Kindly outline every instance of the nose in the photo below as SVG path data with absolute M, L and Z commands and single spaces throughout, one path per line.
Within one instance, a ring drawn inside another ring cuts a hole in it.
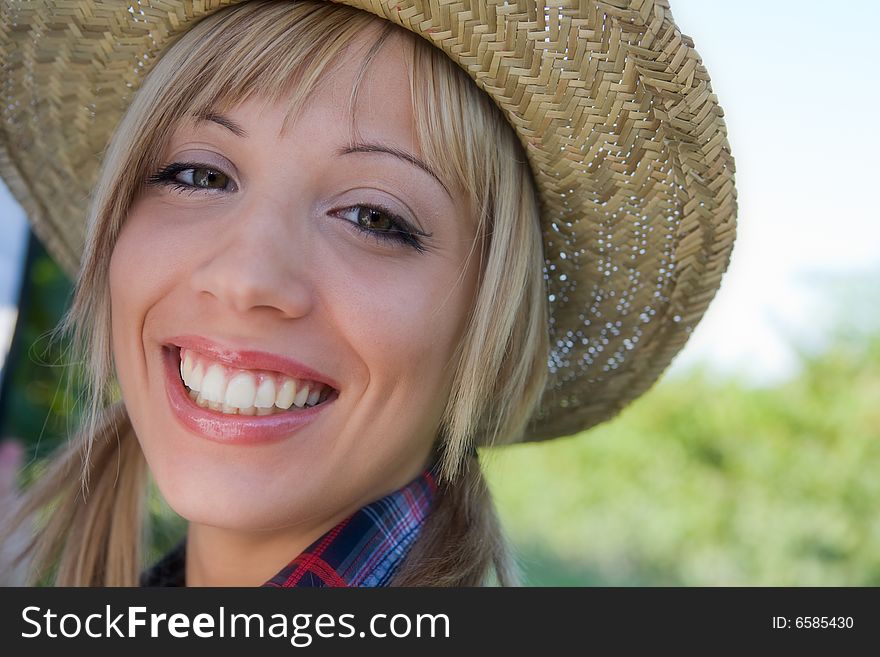
M 217 223 L 223 227 L 221 234 L 211 234 L 206 258 L 190 280 L 197 293 L 208 292 L 234 312 L 245 315 L 257 308 L 271 309 L 285 317 L 300 317 L 309 313 L 313 303 L 308 224 L 303 218 L 290 215 L 296 212 L 288 205 L 275 201 L 264 200 L 248 202 L 230 211 L 234 214 Z

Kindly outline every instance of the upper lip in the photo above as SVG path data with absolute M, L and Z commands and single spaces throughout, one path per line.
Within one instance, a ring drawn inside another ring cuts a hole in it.
M 338 390 L 339 386 L 336 381 L 320 372 L 286 356 L 255 350 L 233 348 L 197 335 L 182 335 L 166 339 L 165 344 L 193 350 L 204 354 L 231 367 L 243 369 L 269 370 L 279 372 L 295 379 L 302 379 L 320 382 Z

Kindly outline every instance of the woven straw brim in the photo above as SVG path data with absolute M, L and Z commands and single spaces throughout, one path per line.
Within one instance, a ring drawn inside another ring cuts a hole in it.
M 736 199 L 733 162 L 720 107 L 692 41 L 675 26 L 666 1 L 630 0 L 485 1 L 345 0 L 349 4 L 398 24 L 431 41 L 459 65 L 496 101 L 520 136 L 539 187 L 551 322 L 550 380 L 524 440 L 538 440 L 575 433 L 610 417 L 650 387 L 684 344 L 712 298 L 729 263 L 735 232 Z M 26 211 L 38 237 L 66 271 L 76 277 L 84 240 L 86 207 L 102 153 L 132 94 L 163 48 L 200 19 L 235 0 L 141 0 L 131 12 L 127 3 L 86 0 L 4 1 L 0 7 L 0 52 L 2 119 L 0 123 L 0 174 Z

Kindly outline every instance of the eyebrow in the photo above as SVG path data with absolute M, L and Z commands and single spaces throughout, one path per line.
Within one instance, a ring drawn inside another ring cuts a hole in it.
M 238 137 L 246 138 L 249 136 L 246 130 L 236 122 L 221 113 L 207 111 L 196 116 L 197 121 L 206 121 L 215 123 L 226 128 Z
M 426 163 L 409 153 L 395 147 L 377 143 L 362 143 L 358 142 L 350 146 L 340 148 L 336 151 L 336 155 L 340 156 L 353 153 L 382 153 L 389 154 L 409 163 L 421 169 L 430 175 L 441 185 L 448 196 L 452 197 L 447 187 L 439 177 Z
M 447 187 L 431 167 L 415 156 L 398 148 L 378 143 L 367 143 L 357 142 L 352 145 L 339 148 L 335 154 L 339 156 L 355 153 L 382 153 L 394 156 L 417 167 L 432 176 L 441 186 L 449 197 L 453 198 Z M 236 122 L 228 117 L 218 112 L 206 111 L 196 116 L 197 121 L 207 121 L 215 123 L 227 129 L 238 137 L 245 138 L 249 136 L 246 130 Z

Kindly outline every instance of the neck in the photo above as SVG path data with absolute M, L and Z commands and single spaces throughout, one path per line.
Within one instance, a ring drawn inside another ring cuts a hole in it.
M 185 564 L 185 587 L 255 587 L 263 585 L 319 538 L 367 503 L 362 500 L 322 522 L 267 531 L 246 531 L 223 528 L 191 522 L 188 527 Z M 400 481 L 394 482 L 391 489 L 373 497 L 377 499 L 401 487 L 416 476 L 426 465 L 422 463 L 405 472 Z

